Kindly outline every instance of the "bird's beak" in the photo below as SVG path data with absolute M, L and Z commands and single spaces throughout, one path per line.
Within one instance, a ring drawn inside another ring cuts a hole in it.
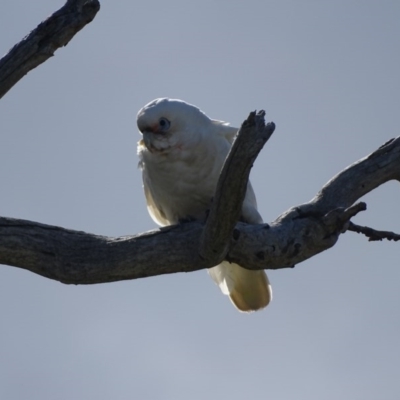
M 154 132 L 147 129 L 143 131 L 142 130 L 143 140 L 145 145 L 147 149 L 151 152 L 153 152 L 153 149 L 154 147 L 152 142 L 154 137 L 153 134 Z
M 151 142 L 151 136 L 152 136 L 150 131 L 146 130 L 145 130 L 143 131 L 142 132 L 143 140 L 147 148 L 149 148 L 149 146 Z

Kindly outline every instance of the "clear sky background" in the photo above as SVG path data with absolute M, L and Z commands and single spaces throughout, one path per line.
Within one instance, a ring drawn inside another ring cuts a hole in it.
M 264 221 L 272 221 L 288 208 L 310 200 L 331 177 L 399 133 L 400 71 L 400 2 L 394 1 L 210 1 L 103 1 L 98 17 L 51 59 L 25 77 L 0 102 L 0 214 L 108 236 L 130 235 L 156 228 L 146 210 L 136 152 L 139 135 L 135 124 L 137 110 L 155 97 L 177 97 L 197 105 L 211 117 L 239 125 L 252 109 L 265 109 L 278 128 L 255 163 L 251 177 Z M 294 270 L 269 271 L 275 298 L 267 310 L 249 315 L 239 314 L 204 271 L 90 286 L 68 286 L 7 265 L 0 267 L 0 398 L 5 400 L 216 399 L 398 400 L 400 396 L 400 289 L 399 242 L 371 243 L 355 233 L 345 233 L 334 248 L 298 265 Z M 0 8 L 0 53 L 4 53 L 46 17 L 62 5 L 62 1 L 2 0 Z M 356 217 L 355 223 L 400 232 L 400 183 L 392 181 L 365 197 L 369 210 Z

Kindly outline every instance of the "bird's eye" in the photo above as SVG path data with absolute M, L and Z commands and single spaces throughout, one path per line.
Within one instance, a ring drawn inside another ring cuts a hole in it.
M 163 117 L 159 119 L 159 124 L 161 128 L 162 131 L 165 131 L 169 129 L 170 125 L 170 121 L 167 119 Z

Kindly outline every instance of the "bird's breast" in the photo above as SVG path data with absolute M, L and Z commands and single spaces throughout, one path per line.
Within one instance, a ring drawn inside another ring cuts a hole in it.
M 170 224 L 178 223 L 180 219 L 188 218 L 203 219 L 214 195 L 221 169 L 229 147 L 225 146 L 221 148 L 215 147 L 208 149 L 200 146 L 192 151 L 190 155 L 179 156 L 179 154 L 157 155 L 146 153 L 142 155 L 143 165 L 143 178 L 144 184 L 151 194 L 154 205 L 166 218 Z

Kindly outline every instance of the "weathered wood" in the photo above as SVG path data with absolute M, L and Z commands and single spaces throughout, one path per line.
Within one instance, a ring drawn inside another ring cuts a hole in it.
M 0 217 L 0 263 L 18 267 L 64 283 L 87 284 L 139 278 L 177 272 L 188 272 L 213 266 L 199 254 L 199 245 L 204 226 L 199 222 L 190 222 L 128 237 L 110 238 L 27 221 Z M 250 269 L 277 269 L 291 267 L 335 245 L 338 238 L 348 227 L 350 219 L 357 213 L 365 209 L 365 203 L 353 204 L 356 200 L 389 180 L 400 180 L 400 137 L 389 142 L 370 155 L 347 168 L 330 180 L 310 202 L 291 209 L 280 216 L 271 224 L 251 225 L 239 223 L 235 227 L 226 258 Z M 238 186 L 224 188 L 230 192 L 230 196 L 235 197 Z M 233 175 L 239 164 L 232 164 Z M 239 174 L 245 181 L 248 176 Z
M 140 278 L 168 273 L 187 272 L 212 267 L 224 258 L 250 269 L 275 269 L 291 267 L 335 245 L 339 235 L 349 229 L 371 235 L 369 228 L 360 229 L 349 221 L 355 214 L 366 209 L 365 203 L 354 204 L 358 199 L 387 181 L 400 179 L 400 137 L 390 140 L 370 155 L 350 166 L 330 180 L 310 202 L 292 208 L 280 216 L 271 224 L 251 225 L 237 223 L 251 166 L 260 151 L 275 129 L 274 123 L 264 126 L 264 113 L 251 113 L 244 124 L 226 161 L 210 211 L 209 218 L 204 224 L 200 222 L 190 222 L 132 236 L 112 238 L 16 219 L 0 217 L 0 263 L 21 268 L 64 283 L 79 284 L 88 284 Z M 94 18 L 100 7 L 98 0 L 68 0 L 64 6 L 42 23 L 0 60 L 0 98 L 28 72 L 51 57 L 58 48 L 67 44 L 75 34 Z M 371 231 L 376 237 L 397 240 L 399 235 L 389 232 Z
M 11 48 L 11 49 L 0 61 L 0 99 L 21 79 L 30 71 L 38 66 L 54 55 L 55 51 L 62 46 L 66 46 L 76 33 L 93 20 L 100 8 L 100 4 L 98 0 L 68 0 L 65 5 L 40 24 L 20 42 Z
M 200 240 L 199 255 L 212 265 L 216 265 L 225 259 L 234 227 L 240 218 L 243 203 L 246 192 L 249 175 L 254 162 L 262 148 L 272 135 L 275 129 L 275 125 L 272 121 L 266 125 L 264 121 L 265 111 L 260 111 L 259 113 L 251 112 L 248 118 L 243 123 L 237 135 L 222 169 L 214 198 Z

